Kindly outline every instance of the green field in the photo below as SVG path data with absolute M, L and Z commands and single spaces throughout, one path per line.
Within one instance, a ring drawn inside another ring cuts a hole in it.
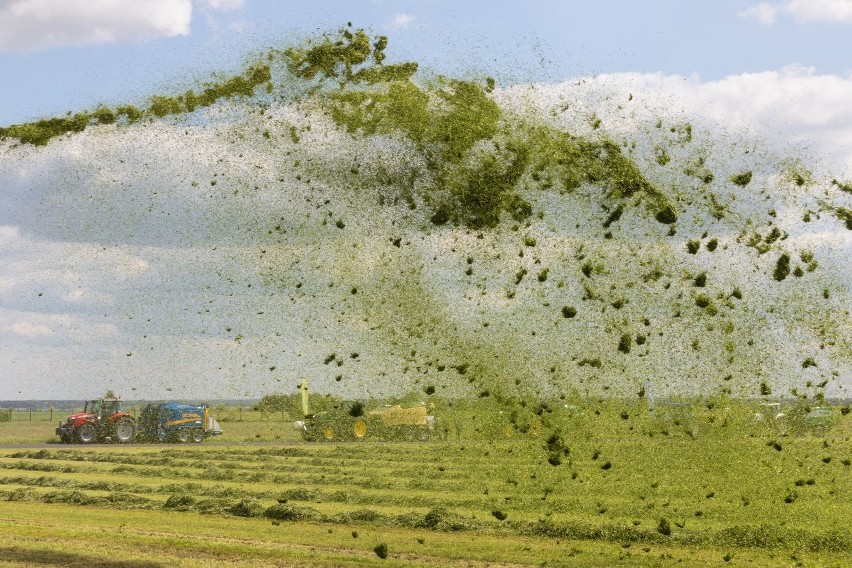
M 825 432 L 792 431 L 755 420 L 746 405 L 707 405 L 678 410 L 677 416 L 650 415 L 643 406 L 604 402 L 570 409 L 541 407 L 510 417 L 484 402 L 460 404 L 442 416 L 442 437 L 425 443 L 365 442 L 308 445 L 297 440 L 285 416 L 230 409 L 222 424 L 225 435 L 204 445 L 54 446 L 0 449 L 0 565 L 125 566 L 189 566 L 229 564 L 283 566 L 413 565 L 443 566 L 545 565 L 550 566 L 730 566 L 848 566 L 852 553 L 852 464 L 851 418 L 835 407 L 836 422 Z M 0 424 L 0 444 L 51 441 L 54 423 L 17 421 Z

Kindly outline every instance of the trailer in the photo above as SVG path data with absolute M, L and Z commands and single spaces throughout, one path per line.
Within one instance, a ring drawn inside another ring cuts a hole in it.
M 209 409 L 205 404 L 199 406 L 176 403 L 157 403 L 147 405 L 142 411 L 138 421 L 140 439 L 155 442 L 202 443 L 205 438 L 222 434 L 222 430 L 217 420 L 210 414 Z

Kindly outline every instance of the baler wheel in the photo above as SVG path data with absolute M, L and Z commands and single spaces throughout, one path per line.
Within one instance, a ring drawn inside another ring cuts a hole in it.
M 204 434 L 203 430 L 199 429 L 194 429 L 191 434 L 192 442 L 196 443 L 200 443 L 204 441 Z

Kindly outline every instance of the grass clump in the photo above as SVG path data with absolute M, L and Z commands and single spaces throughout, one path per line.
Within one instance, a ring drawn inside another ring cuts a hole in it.
M 229 512 L 235 516 L 246 517 L 257 517 L 263 515 L 265 511 L 263 505 L 255 499 L 247 498 L 249 499 L 242 499 L 231 507 L 230 507 Z
M 561 311 L 564 318 L 569 319 L 574 318 L 577 314 L 577 309 L 572 306 L 564 306 Z
M 667 204 L 664 208 L 660 209 L 655 215 L 655 219 L 660 223 L 669 225 L 674 224 L 677 220 L 677 214 L 673 206 Z
M 838 220 L 844 222 L 847 229 L 852 230 L 852 210 L 841 207 L 834 208 L 834 212 Z
M 316 510 L 306 507 L 300 507 L 279 503 L 268 508 L 263 512 L 263 516 L 272 519 L 282 521 L 297 521 L 316 520 L 320 515 Z
M 841 182 L 836 179 L 832 179 L 831 185 L 835 186 L 842 191 L 848 193 L 852 194 L 852 182 L 845 183 Z
M 194 496 L 186 494 L 171 494 L 163 505 L 163 508 L 168 510 L 183 511 L 187 511 L 192 510 L 196 503 L 196 500 Z
M 748 171 L 743 173 L 737 174 L 731 177 L 730 181 L 736 185 L 743 187 L 749 184 L 752 178 L 753 173 L 752 171 Z
M 790 271 L 790 257 L 788 253 L 783 253 L 779 258 L 776 263 L 775 268 L 773 272 L 773 276 L 776 281 L 782 281 L 789 275 Z
M 375 554 L 381 559 L 386 559 L 388 555 L 388 546 L 384 543 L 380 543 L 373 549 Z

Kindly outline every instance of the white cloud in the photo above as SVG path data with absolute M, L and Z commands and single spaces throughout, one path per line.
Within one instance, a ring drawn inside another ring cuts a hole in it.
M 782 3 L 761 2 L 746 9 L 738 14 L 740 17 L 754 19 L 765 25 L 770 25 L 776 22 L 779 14 L 786 14 L 792 16 L 798 23 L 814 22 L 837 23 L 852 23 L 852 0 L 789 0 Z
M 750 19 L 755 19 L 761 23 L 761 24 L 768 25 L 775 23 L 779 10 L 778 6 L 772 4 L 767 2 L 762 2 L 758 4 L 751 6 L 737 15 L 740 17 Z
M 245 6 L 245 0 L 202 0 L 202 4 L 207 6 L 214 10 L 225 11 L 229 11 L 241 9 Z
M 29 322 L 16 322 L 12 324 L 12 331 L 17 334 L 26 337 L 43 337 L 52 335 L 55 332 L 50 328 L 44 325 L 36 325 Z
M 780 70 L 731 76 L 721 80 L 685 86 L 684 97 L 692 107 L 693 112 L 703 112 L 725 124 L 760 125 L 761 130 L 770 135 L 778 135 L 779 139 L 809 146 L 830 162 L 842 169 L 852 167 L 852 110 L 848 103 L 852 96 L 852 78 L 816 74 L 814 68 L 791 65 Z
M 812 21 L 817 22 L 829 22 L 852 23 L 852 0 L 792 0 L 787 3 L 786 8 L 800 22 Z
M 412 15 L 401 13 L 396 14 L 390 24 L 392 28 L 401 29 L 409 27 L 413 23 L 415 18 Z
M 127 41 L 142 41 L 160 37 L 189 35 L 192 10 L 191 0 L 0 0 L 0 51 L 25 52 L 59 46 L 76 46 Z
M 706 126 L 715 130 L 718 138 L 726 135 L 720 128 L 757 135 L 778 152 L 784 154 L 806 149 L 825 167 L 839 176 L 852 176 L 852 108 L 847 101 L 852 100 L 852 77 L 819 74 L 811 67 L 791 65 L 778 70 L 729 76 L 716 81 L 703 81 L 697 76 L 625 73 L 588 77 L 553 87 L 554 92 L 570 92 L 571 107 L 581 113 L 596 114 L 604 123 L 626 129 L 634 128 L 635 124 L 628 119 L 628 112 L 641 121 L 656 121 L 657 117 L 682 115 L 684 121 L 695 122 L 703 120 Z M 629 94 L 633 94 L 636 102 L 624 106 L 612 105 L 612 100 L 626 100 Z

